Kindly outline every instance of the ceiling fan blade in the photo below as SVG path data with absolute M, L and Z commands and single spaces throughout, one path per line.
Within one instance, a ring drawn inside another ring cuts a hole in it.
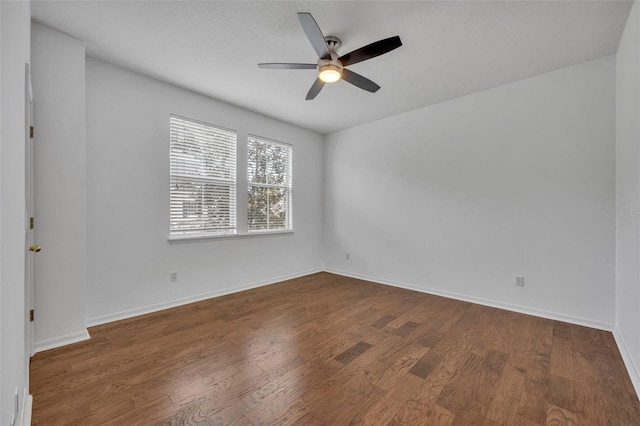
M 302 27 L 310 42 L 320 58 L 325 59 L 330 59 L 330 55 L 324 36 L 316 22 L 310 13 L 303 12 L 299 12 L 298 17 Z
M 345 68 L 343 68 L 342 73 L 342 79 L 364 90 L 374 93 L 381 87 L 375 83 L 359 74 L 356 73 Z
M 344 67 L 353 64 L 382 55 L 402 46 L 402 43 L 399 36 L 396 36 L 381 40 L 355 50 L 340 57 L 339 59 L 342 63 Z
M 314 99 L 323 87 L 325 83 L 321 80 L 317 78 L 311 87 L 306 97 L 306 100 L 310 100 Z
M 264 69 L 316 69 L 318 64 L 292 63 L 261 63 L 257 66 Z

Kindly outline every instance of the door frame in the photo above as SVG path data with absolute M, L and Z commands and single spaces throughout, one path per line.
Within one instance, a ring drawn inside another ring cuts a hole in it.
M 31 321 L 30 313 L 34 305 L 34 281 L 35 277 L 34 270 L 34 253 L 28 250 L 34 243 L 34 230 L 32 226 L 34 214 L 34 163 L 33 140 L 31 130 L 33 123 L 33 92 L 32 88 L 30 64 L 26 63 L 25 66 L 25 210 L 25 304 L 25 353 L 27 357 L 27 365 L 30 358 L 34 353 L 34 321 Z M 27 390 L 28 388 L 28 373 L 27 371 Z

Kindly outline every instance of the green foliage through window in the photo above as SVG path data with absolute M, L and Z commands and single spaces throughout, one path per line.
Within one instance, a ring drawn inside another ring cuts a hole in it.
M 247 148 L 248 155 L 247 159 L 248 183 L 248 231 L 281 230 L 292 229 L 292 147 L 289 145 L 253 136 L 249 136 Z

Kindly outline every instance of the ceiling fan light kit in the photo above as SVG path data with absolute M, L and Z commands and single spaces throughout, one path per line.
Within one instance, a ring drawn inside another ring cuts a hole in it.
M 336 82 L 341 79 L 342 71 L 342 65 L 336 64 L 330 62 L 322 65 L 319 64 L 318 67 L 319 72 L 318 77 L 325 83 L 332 83 Z
M 318 76 L 306 96 L 307 100 L 314 99 L 326 83 L 333 83 L 342 79 L 364 90 L 374 93 L 380 88 L 376 83 L 352 71 L 345 68 L 346 66 L 382 55 L 400 47 L 402 43 L 399 36 L 395 36 L 372 43 L 339 57 L 336 51 L 342 42 L 337 37 L 329 36 L 325 37 L 310 13 L 301 12 L 297 14 L 303 29 L 319 58 L 316 64 L 284 63 L 261 63 L 257 65 L 261 68 L 270 69 L 317 69 Z

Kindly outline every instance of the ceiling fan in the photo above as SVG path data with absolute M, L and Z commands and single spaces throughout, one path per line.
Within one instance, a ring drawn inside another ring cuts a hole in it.
M 318 76 L 306 96 L 306 100 L 314 99 L 326 83 L 333 83 L 342 79 L 364 90 L 374 93 L 381 87 L 377 84 L 361 75 L 344 67 L 382 55 L 403 45 L 398 35 L 372 43 L 341 56 L 336 52 L 341 43 L 337 37 L 329 36 L 325 37 L 314 19 L 310 13 L 300 12 L 298 17 L 305 33 L 319 57 L 317 64 L 295 63 L 261 63 L 257 65 L 261 68 L 270 69 L 318 69 Z

